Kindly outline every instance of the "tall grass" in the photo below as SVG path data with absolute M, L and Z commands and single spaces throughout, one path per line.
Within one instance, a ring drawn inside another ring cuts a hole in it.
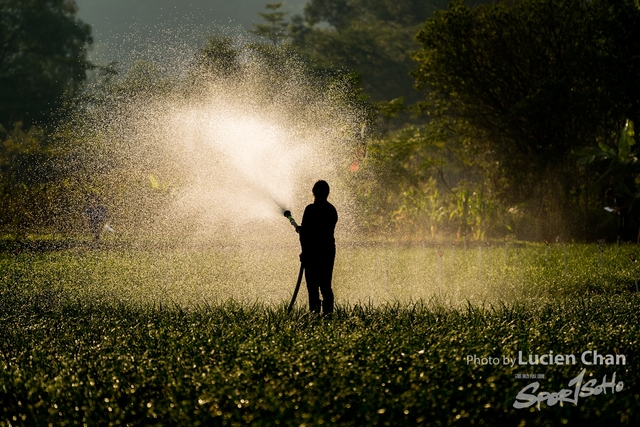
M 65 250 L 39 253 L 26 251 L 2 255 L 0 269 L 0 425 L 435 425 L 560 425 L 564 423 L 590 425 L 638 425 L 640 397 L 637 365 L 640 352 L 640 297 L 633 290 L 633 268 L 624 249 L 609 247 L 599 261 L 592 246 L 571 246 L 566 277 L 560 247 L 553 247 L 547 264 L 546 247 L 537 245 L 520 247 L 521 281 L 516 249 L 492 248 L 490 268 L 484 252 L 480 271 L 476 247 L 442 260 L 443 283 L 439 283 L 436 247 L 388 247 L 355 247 L 343 251 L 336 270 L 336 294 L 375 297 L 340 299 L 335 316 L 330 320 L 309 315 L 301 303 L 290 315 L 285 309 L 297 268 L 296 261 L 285 260 L 294 250 L 241 252 L 244 258 L 233 256 L 232 249 L 167 250 L 166 262 L 161 250 L 74 247 Z M 543 391 L 560 391 L 586 367 L 586 378 L 602 381 L 603 376 L 625 382 L 623 391 L 582 398 L 575 404 L 514 409 L 517 392 L 535 380 Z M 607 366 L 592 365 L 512 366 L 467 364 L 467 357 L 514 357 L 518 354 L 579 354 L 592 348 L 603 354 L 625 354 L 627 365 Z M 544 379 L 519 379 L 516 374 L 544 374 Z M 377 267 L 356 268 L 377 261 Z M 246 298 L 223 298 L 240 294 Z
M 568 245 L 554 244 L 547 248 L 544 244 L 494 245 L 450 245 L 410 246 L 389 243 L 339 246 L 334 275 L 334 290 L 339 301 L 354 304 L 364 301 L 379 304 L 387 302 L 409 302 L 434 299 L 454 305 L 463 305 L 467 303 L 506 302 L 553 297 L 624 293 L 635 290 L 634 267 L 628 256 L 636 246 L 610 246 L 599 254 L 596 245 Z M 117 301 L 189 305 L 203 302 L 218 303 L 231 299 L 247 303 L 258 302 L 278 304 L 290 297 L 299 268 L 298 249 L 294 246 L 220 246 L 216 247 L 180 245 L 138 246 L 92 245 L 87 243 L 73 246 L 63 250 L 41 251 L 22 250 L 17 253 L 0 253 L 0 284 L 35 290 L 50 287 L 65 290 L 66 294 L 90 300 L 98 297 Z M 299 304 L 306 305 L 305 297 L 302 292 Z

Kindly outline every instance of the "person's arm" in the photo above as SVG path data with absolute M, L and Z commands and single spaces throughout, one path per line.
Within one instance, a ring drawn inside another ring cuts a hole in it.
M 301 223 L 297 230 L 299 234 L 300 243 L 301 243 L 302 252 L 304 253 L 304 251 L 307 246 L 308 240 L 308 236 L 305 232 L 305 223 L 308 227 L 309 223 L 309 206 L 307 206 L 304 211 Z
M 620 212 L 627 208 L 629 205 L 624 198 L 620 197 L 616 197 L 614 201 L 614 212 L 620 214 Z

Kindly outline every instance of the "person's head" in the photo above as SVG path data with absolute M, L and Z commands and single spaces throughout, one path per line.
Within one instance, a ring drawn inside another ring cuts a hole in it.
M 608 199 L 612 199 L 615 198 L 616 194 L 614 190 L 612 188 L 608 188 L 605 193 L 605 195 Z
M 323 180 L 319 180 L 313 185 L 312 192 L 316 200 L 321 201 L 327 200 L 330 190 L 329 186 L 327 182 Z

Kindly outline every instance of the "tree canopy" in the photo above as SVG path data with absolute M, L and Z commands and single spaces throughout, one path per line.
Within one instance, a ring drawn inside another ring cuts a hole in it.
M 413 86 L 414 82 L 410 75 L 413 65 L 408 53 L 418 48 L 414 35 L 433 11 L 446 6 L 447 0 L 310 0 L 305 6 L 304 15 L 292 18 L 292 30 L 294 37 L 294 42 L 302 52 L 326 67 L 354 70 L 361 74 L 363 89 L 375 101 L 390 100 L 401 96 L 411 102 L 418 100 L 418 95 Z
M 260 12 L 259 15 L 267 22 L 263 24 L 254 24 L 254 29 L 249 31 L 255 34 L 262 36 L 270 40 L 274 47 L 280 43 L 290 37 L 287 31 L 288 24 L 284 17 L 288 14 L 281 10 L 283 3 L 267 3 L 265 7 L 268 11 L 264 12 Z
M 62 96 L 66 93 L 74 93 L 86 77 L 86 72 L 91 66 L 86 57 L 86 48 L 91 42 L 90 27 L 76 18 L 77 6 L 73 0 L 3 0 L 0 5 L 0 124 L 8 130 L 17 122 L 23 122 L 26 127 L 35 122 L 44 122 L 51 119 L 63 102 Z
M 25 227 L 46 224 L 55 214 L 54 205 L 66 197 L 59 170 L 54 170 L 52 164 L 59 151 L 55 137 L 42 129 L 56 122 L 66 100 L 77 93 L 86 77 L 86 70 L 92 67 L 86 58 L 86 47 L 91 42 L 90 27 L 75 18 L 77 7 L 73 0 L 1 0 L 0 5 L 0 225 L 25 232 Z
M 570 156 L 576 149 L 601 143 L 615 144 L 627 119 L 637 120 L 640 82 L 640 10 L 635 0 L 518 0 L 469 8 L 461 1 L 452 2 L 448 10 L 435 13 L 417 35 L 421 48 L 414 56 L 418 66 L 413 75 L 427 98 L 423 106 L 432 116 L 447 121 L 457 134 L 465 137 L 473 150 L 487 154 L 503 179 L 502 194 L 513 202 L 540 196 L 540 182 L 560 179 L 577 187 L 575 159 Z

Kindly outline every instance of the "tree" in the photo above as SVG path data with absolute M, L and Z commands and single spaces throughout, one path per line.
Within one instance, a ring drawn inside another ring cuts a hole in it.
M 414 56 L 418 66 L 413 74 L 420 89 L 424 90 L 426 98 L 422 108 L 466 141 L 469 151 L 489 157 L 496 188 L 504 202 L 514 204 L 529 203 L 531 213 L 535 204 L 539 212 L 550 212 L 567 219 L 575 208 L 585 179 L 572 156 L 574 150 L 599 143 L 616 144 L 618 131 L 627 118 L 637 118 L 640 49 L 636 41 L 640 24 L 640 11 L 634 0 L 519 0 L 469 8 L 461 1 L 452 2 L 448 10 L 434 13 L 417 36 L 421 48 Z
M 304 17 L 297 16 L 292 19 L 292 29 L 294 44 L 305 54 L 324 67 L 336 69 L 341 68 L 361 74 L 364 91 L 375 101 L 389 100 L 403 96 L 409 102 L 417 102 L 419 94 L 413 88 L 413 81 L 409 74 L 413 66 L 409 53 L 418 48 L 414 36 L 426 19 L 435 10 L 446 6 L 447 0 L 432 0 L 427 2 L 419 0 L 310 0 L 304 8 Z
M 75 2 L 70 0 L 1 0 L 0 5 L 0 227 L 18 233 L 24 233 L 29 227 L 50 225 L 57 213 L 54 201 L 59 201 L 66 196 L 64 180 L 59 170 L 53 166 L 63 150 L 55 133 L 43 130 L 61 117 L 62 108 L 68 98 L 77 93 L 86 76 L 86 70 L 92 67 L 86 58 L 86 47 L 91 42 L 90 27 L 75 18 L 77 8 Z
M 283 5 L 282 1 L 279 3 L 267 3 L 265 8 L 272 12 L 263 12 L 258 14 L 268 23 L 266 24 L 254 24 L 255 29 L 250 31 L 253 33 L 264 37 L 270 40 L 274 47 L 280 43 L 290 37 L 287 31 L 288 24 L 284 18 L 288 14 L 280 10 Z
M 77 6 L 73 0 L 3 0 L 0 5 L 0 124 L 9 130 L 16 122 L 22 122 L 26 128 L 35 122 L 46 122 L 52 119 L 63 102 L 63 95 L 75 93 L 86 77 L 86 70 L 92 67 L 86 57 L 86 48 L 91 42 L 90 27 L 75 17 Z
M 213 75 L 220 75 L 227 76 L 236 73 L 240 68 L 239 59 L 240 53 L 238 49 L 234 48 L 232 39 L 228 37 L 210 37 L 206 45 L 197 52 L 193 68 L 198 74 Z

